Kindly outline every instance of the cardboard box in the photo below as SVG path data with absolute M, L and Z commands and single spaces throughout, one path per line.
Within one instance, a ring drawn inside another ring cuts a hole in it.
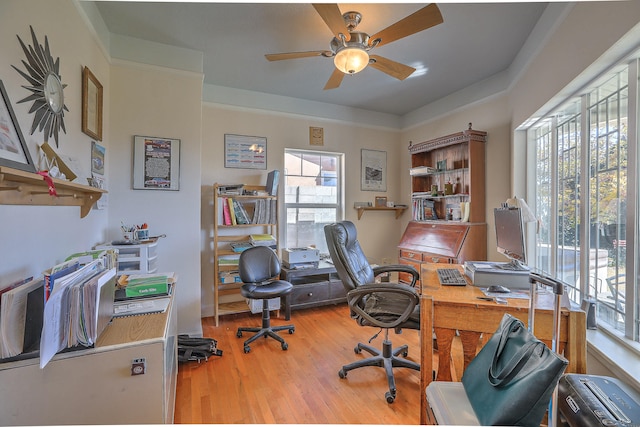
M 250 309 L 253 314 L 261 313 L 263 308 L 263 300 L 259 300 L 247 299 L 247 304 L 249 305 Z M 280 297 L 276 297 L 268 300 L 269 311 L 280 310 L 281 301 Z
M 238 271 L 230 271 L 228 272 L 220 272 L 219 276 L 220 278 L 220 282 L 224 284 L 235 283 L 242 283 L 242 279 L 241 281 Z

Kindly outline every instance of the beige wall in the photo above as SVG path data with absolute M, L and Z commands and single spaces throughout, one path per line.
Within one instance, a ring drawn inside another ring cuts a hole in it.
M 166 238 L 159 239 L 157 264 L 160 271 L 174 271 L 179 276 L 176 297 L 178 305 L 178 329 L 185 333 L 201 333 L 200 316 L 200 273 L 199 252 L 200 225 L 199 206 L 201 115 L 202 74 L 116 61 L 111 69 L 111 135 L 109 176 L 110 180 L 108 236 L 112 239 L 120 238 L 120 222 L 131 224 L 149 223 L 151 235 L 165 234 Z M 135 135 L 180 139 L 180 191 L 150 190 L 132 190 L 133 139 Z
M 284 148 L 311 149 L 345 154 L 345 218 L 354 222 L 358 227 L 360 240 L 371 262 L 395 262 L 397 255 L 396 245 L 402 230 L 400 221 L 395 219 L 393 212 L 366 212 L 360 221 L 353 206 L 355 201 L 373 201 L 376 195 L 387 196 L 389 201 L 401 201 L 403 190 L 401 182 L 406 170 L 400 168 L 400 157 L 405 153 L 398 149 L 399 131 L 367 127 L 289 114 L 242 109 L 235 109 L 213 104 L 205 104 L 203 111 L 202 174 L 201 210 L 203 235 L 202 268 L 202 296 L 203 316 L 212 315 L 213 251 L 213 183 L 240 183 L 252 185 L 265 185 L 267 172 L 274 169 L 284 170 Z M 224 133 L 267 137 L 267 170 L 255 170 L 224 168 Z M 362 148 L 387 151 L 387 192 L 360 191 L 360 152 Z M 324 146 L 310 146 L 309 141 L 309 126 L 324 128 Z M 284 222 L 281 220 L 280 241 L 284 240 Z M 281 203 L 280 219 L 284 217 Z
M 32 157 L 36 162 L 39 155 L 39 146 L 44 140 L 42 131 L 29 135 L 34 114 L 28 114 L 31 102 L 18 104 L 19 100 L 32 93 L 21 87 L 28 82 L 10 66 L 14 65 L 24 71 L 21 61 L 26 59 L 16 35 L 29 45 L 33 45 L 30 33 L 29 26 L 33 27 L 40 44 L 44 45 L 47 36 L 52 56 L 60 59 L 60 72 L 63 83 L 68 85 L 64 91 L 65 103 L 69 111 L 64 116 L 66 132 L 60 135 L 58 149 L 53 141 L 49 142 L 58 153 L 74 157 L 77 161 L 76 173 L 81 176 L 79 182 L 86 184 L 86 177 L 90 172 L 90 160 L 91 138 L 81 132 L 81 100 L 82 66 L 88 66 L 97 78 L 106 88 L 110 88 L 110 77 L 109 64 L 102 51 L 72 2 L 65 0 L 2 0 L 0 4 L 0 78 L 4 85 Z M 38 276 L 46 269 L 63 260 L 70 254 L 88 249 L 106 240 L 107 210 L 92 210 L 87 217 L 81 219 L 79 207 L 10 206 L 0 205 L 0 287 L 29 275 Z M 107 165 L 109 165 L 110 142 L 110 131 L 107 125 L 103 131 L 103 144 L 107 149 Z M 104 112 L 104 123 L 111 123 L 108 110 Z M 109 103 L 108 89 L 105 93 L 105 105 Z

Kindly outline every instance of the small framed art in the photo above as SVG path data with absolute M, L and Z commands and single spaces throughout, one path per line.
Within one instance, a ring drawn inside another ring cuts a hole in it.
M 266 169 L 267 163 L 267 137 L 237 135 L 231 134 L 224 134 L 225 166 L 227 168 L 262 169 Z
M 87 66 L 84 66 L 82 74 L 82 132 L 99 141 L 102 141 L 102 119 L 103 97 L 103 87 Z
M 2 99 L 0 103 L 0 166 L 6 166 L 29 172 L 37 172 L 21 131 L 4 86 L 0 79 L 0 93 Z

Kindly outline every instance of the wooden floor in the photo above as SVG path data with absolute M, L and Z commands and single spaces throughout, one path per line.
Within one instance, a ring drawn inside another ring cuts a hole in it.
M 243 342 L 250 334 L 237 338 L 236 331 L 237 326 L 258 326 L 261 322 L 261 315 L 241 314 L 221 317 L 220 326 L 216 327 L 212 317 L 203 319 L 203 336 L 216 339 L 223 355 L 202 363 L 192 362 L 180 364 L 178 373 L 175 423 L 260 424 L 419 424 L 420 406 L 419 372 L 399 367 L 395 371 L 397 394 L 394 404 L 388 404 L 384 397 L 388 387 L 384 370 L 377 367 L 367 367 L 350 371 L 346 379 L 339 379 L 338 372 L 343 365 L 365 357 L 368 353 L 354 354 L 356 342 L 366 342 L 379 330 L 368 327 L 360 327 L 350 317 L 346 304 L 294 311 L 290 322 L 285 322 L 282 318 L 272 319 L 272 325 L 294 323 L 295 334 L 281 333 L 290 346 L 285 352 L 274 339 L 260 339 L 251 344 L 251 352 L 244 354 Z M 398 335 L 391 331 L 389 336 L 395 347 L 402 344 L 409 344 L 409 359 L 419 362 L 419 331 L 407 330 Z M 370 343 L 377 348 L 381 347 L 383 333 Z

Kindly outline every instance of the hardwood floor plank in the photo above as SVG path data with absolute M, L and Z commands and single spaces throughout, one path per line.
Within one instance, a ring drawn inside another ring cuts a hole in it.
M 237 326 L 258 326 L 261 322 L 261 315 L 239 314 L 221 317 L 220 324 L 217 328 L 211 318 L 203 318 L 203 336 L 216 339 L 224 355 L 210 358 L 208 362 L 189 362 L 179 364 L 175 423 L 260 424 L 419 424 L 420 407 L 419 372 L 403 368 L 395 369 L 397 396 L 393 405 L 384 400 L 388 386 L 384 369 L 377 367 L 360 368 L 349 372 L 347 378 L 339 379 L 338 372 L 343 365 L 367 357 L 369 353 L 355 354 L 353 349 L 359 341 L 365 343 L 379 330 L 359 326 L 349 316 L 348 306 L 340 305 L 293 311 L 291 320 L 287 322 L 280 318 L 272 319 L 272 325 L 295 324 L 295 334 L 280 333 L 289 345 L 288 350 L 281 350 L 280 344 L 272 339 L 258 339 L 251 344 L 251 352 L 244 354 L 243 341 L 252 335 L 246 332 L 241 339 L 236 336 Z M 409 359 L 419 361 L 419 332 L 408 330 L 399 335 L 391 332 L 389 336 L 395 346 L 409 344 Z M 370 344 L 377 348 L 382 348 L 383 332 Z

